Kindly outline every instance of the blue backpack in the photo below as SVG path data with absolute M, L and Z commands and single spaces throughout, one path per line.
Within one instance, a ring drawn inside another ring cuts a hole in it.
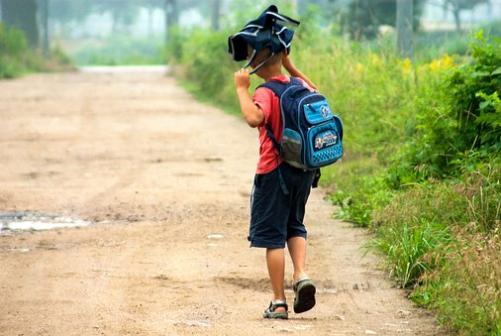
M 267 133 L 283 160 L 295 167 L 307 170 L 317 170 L 322 167 L 332 164 L 341 158 L 343 154 L 342 140 L 343 136 L 343 127 L 341 119 L 333 114 L 325 97 L 317 92 L 312 92 L 304 86 L 299 79 L 292 77 L 289 83 L 282 83 L 278 81 L 270 81 L 260 85 L 273 91 L 280 99 L 282 126 L 282 138 L 280 142 L 275 138 L 270 125 L 266 124 Z

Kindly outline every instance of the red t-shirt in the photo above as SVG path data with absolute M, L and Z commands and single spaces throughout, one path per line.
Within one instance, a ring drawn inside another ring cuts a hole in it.
M 261 109 L 264 115 L 264 121 L 258 126 L 260 149 L 260 155 L 256 172 L 258 174 L 265 174 L 270 172 L 277 168 L 282 161 L 277 152 L 273 144 L 272 140 L 268 137 L 265 126 L 266 123 L 271 126 L 274 136 L 279 142 L 283 134 L 282 133 L 280 102 L 279 98 L 268 88 L 261 87 L 254 92 L 253 99 L 254 103 Z M 288 83 L 290 80 L 288 76 L 280 75 L 271 78 L 268 80 L 275 80 L 284 83 Z M 304 86 L 313 91 L 301 78 Z

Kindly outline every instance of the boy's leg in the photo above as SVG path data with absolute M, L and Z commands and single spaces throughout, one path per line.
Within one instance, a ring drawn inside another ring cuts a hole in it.
M 306 247 L 306 239 L 303 237 L 292 237 L 288 239 L 287 244 L 288 248 L 293 264 L 294 271 L 293 276 L 293 281 L 295 282 L 303 276 L 305 275 L 305 269 Z
M 267 265 L 272 287 L 273 291 L 273 300 L 286 300 L 284 289 L 285 258 L 284 249 L 280 248 L 275 249 L 266 249 L 266 257 Z M 281 307 L 276 308 L 276 312 L 285 312 L 285 308 Z

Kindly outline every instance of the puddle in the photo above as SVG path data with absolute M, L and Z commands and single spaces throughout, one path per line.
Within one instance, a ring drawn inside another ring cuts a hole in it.
M 34 231 L 64 228 L 71 228 L 87 226 L 91 224 L 91 222 L 77 218 L 62 216 L 57 216 L 42 214 L 35 212 L 24 211 L 22 212 L 14 212 L 0 213 L 0 234 L 3 234 L 12 231 L 34 230 Z
M 216 234 L 218 233 L 214 234 L 210 234 L 206 237 L 209 239 L 215 240 L 219 240 L 224 238 L 224 235 L 220 234 Z
M 209 327 L 211 326 L 210 321 L 206 320 L 187 320 L 183 321 L 178 321 L 174 324 L 178 325 L 181 324 L 192 327 Z

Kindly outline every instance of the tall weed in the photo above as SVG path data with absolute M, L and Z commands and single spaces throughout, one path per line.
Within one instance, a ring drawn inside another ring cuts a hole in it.
M 455 238 L 449 249 L 455 253 L 442 253 L 442 267 L 434 270 L 422 278 L 423 284 L 412 295 L 413 300 L 436 310 L 441 321 L 455 328 L 459 335 L 466 335 L 470 336 L 485 335 L 497 336 L 501 335 L 501 267 L 499 267 L 499 260 L 501 253 L 501 241 L 500 230 L 496 229 L 488 235 L 477 233 L 475 227 L 470 226 L 454 231 Z

